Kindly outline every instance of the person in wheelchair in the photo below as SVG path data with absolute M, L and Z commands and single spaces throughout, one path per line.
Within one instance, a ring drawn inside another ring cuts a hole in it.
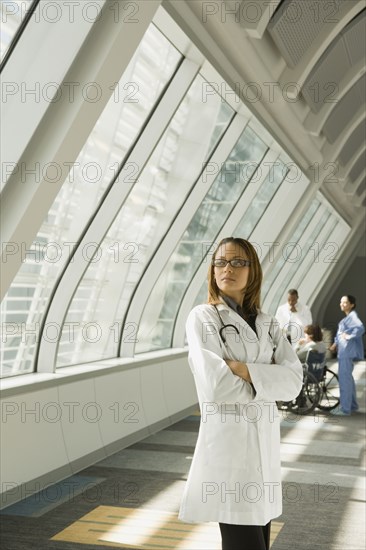
M 307 355 L 310 350 L 315 351 L 319 353 L 326 353 L 327 348 L 323 340 L 322 332 L 320 326 L 317 324 L 311 324 L 304 327 L 305 338 L 299 340 L 295 348 L 295 352 L 297 353 L 298 357 L 303 364 L 306 361 Z
M 305 338 L 300 339 L 295 347 L 295 351 L 304 368 L 308 369 L 307 361 L 309 352 L 312 351 L 322 354 L 325 360 L 326 346 L 323 340 L 322 332 L 320 326 L 317 324 L 311 324 L 304 327 Z M 301 409 L 308 408 L 306 393 L 311 385 L 307 381 L 306 387 L 300 393 L 296 400 L 297 406 Z M 311 369 L 310 373 L 314 375 L 316 380 L 319 381 L 319 377 L 323 371 L 315 372 Z
M 303 386 L 300 392 L 296 398 L 290 402 L 280 402 L 279 408 L 303 415 L 311 413 L 315 408 L 332 413 L 333 409 L 337 409 L 339 402 L 339 383 L 337 374 L 326 367 L 326 352 L 327 348 L 322 339 L 322 332 L 320 326 L 316 324 L 308 325 L 304 328 L 305 338 L 299 341 L 295 349 L 303 367 Z

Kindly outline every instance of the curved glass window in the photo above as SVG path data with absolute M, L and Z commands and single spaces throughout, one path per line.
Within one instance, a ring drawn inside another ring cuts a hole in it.
M 272 266 L 270 271 L 264 278 L 262 288 L 262 303 L 263 303 L 267 295 L 280 273 L 286 263 L 286 257 L 281 255 L 274 266 Z M 320 202 L 316 199 L 314 199 L 306 213 L 297 226 L 292 237 L 292 242 L 297 243 L 306 228 L 311 221 L 320 205 Z M 273 307 L 277 307 L 272 304 L 271 309 L 267 306 L 266 311 L 269 313 L 273 313 Z M 281 290 L 282 296 L 286 289 L 286 284 L 283 288 L 281 285 Z
M 302 262 L 308 257 L 314 260 L 314 254 L 310 252 L 311 247 L 313 246 L 321 231 L 327 222 L 330 216 L 330 212 L 325 211 L 320 222 L 315 225 L 310 234 L 302 245 L 299 250 L 295 248 L 295 257 L 290 262 L 290 266 L 287 266 L 286 272 L 284 277 L 272 300 L 269 310 L 270 313 L 275 313 L 280 303 L 285 290 L 290 287 L 296 288 L 295 282 L 296 275 L 300 270 Z M 284 261 L 288 263 L 289 259 Z
M 29 11 L 34 0 L 1 0 L 0 6 L 1 28 L 1 39 L 0 62 L 3 60 L 22 22 Z
M 167 83 L 174 73 L 181 58 L 180 54 L 152 23 L 141 42 L 98 121 L 70 171 L 44 221 L 29 252 L 24 251 L 24 261 L 7 294 L 2 302 L 1 315 L 7 330 L 2 359 L 2 375 L 8 376 L 33 371 L 33 360 L 36 342 L 40 331 L 40 322 L 57 279 L 65 265 L 70 259 L 73 249 L 86 225 L 97 208 L 103 195 L 115 176 Z
M 68 310 L 58 351 L 57 366 L 117 356 L 122 324 L 131 297 L 145 268 L 184 200 L 202 171 L 203 167 L 228 125 L 234 113 L 218 94 L 203 98 L 202 92 L 204 80 L 199 74 L 195 79 L 143 170 L 100 247 L 101 260 L 91 264 L 80 283 Z M 124 327 L 123 338 L 135 338 L 134 327 Z M 70 338 L 70 327 L 73 327 L 73 338 Z
M 217 235 L 229 216 L 264 156 L 267 150 L 267 146 L 253 131 L 250 127 L 246 127 L 220 171 L 204 199 L 188 225 L 183 236 L 157 282 L 145 307 L 139 327 L 136 349 L 137 353 L 170 347 L 175 319 L 181 300 L 192 277 L 206 255 L 207 245 L 214 242 Z
M 232 234 L 250 240 L 250 236 L 264 214 L 268 206 L 279 188 L 286 177 L 288 171 L 285 164 L 278 160 L 271 166 L 265 179 L 262 183 L 248 207 L 243 217 Z M 199 304 L 206 303 L 208 294 L 207 279 L 203 284 L 194 302 L 193 307 Z
M 329 216 L 324 218 L 324 223 L 322 227 L 318 226 L 318 232 L 309 239 L 304 248 L 303 260 L 298 270 L 294 270 L 292 277 L 292 281 L 291 285 L 296 289 L 302 281 L 310 271 L 320 260 L 322 252 L 326 253 L 328 249 L 332 250 L 332 246 L 328 247 L 329 241 L 329 240 L 334 232 L 337 225 L 337 219 L 329 214 Z
M 247 209 L 243 217 L 234 231 L 234 235 L 246 239 L 250 239 L 250 236 L 276 193 L 287 174 L 288 170 L 285 165 L 285 164 L 278 160 L 270 167 L 268 174 L 262 183 L 259 188 Z

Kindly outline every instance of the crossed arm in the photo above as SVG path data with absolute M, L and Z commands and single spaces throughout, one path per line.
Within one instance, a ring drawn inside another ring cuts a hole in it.
M 250 374 L 248 368 L 246 364 L 238 361 L 230 360 L 225 360 L 229 367 L 233 373 L 234 374 L 242 378 L 247 382 L 251 382 L 251 379 Z

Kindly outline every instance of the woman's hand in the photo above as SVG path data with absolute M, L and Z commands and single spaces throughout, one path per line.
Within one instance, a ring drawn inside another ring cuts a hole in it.
M 336 351 L 337 347 L 335 343 L 332 343 L 334 344 L 330 345 L 328 349 L 331 351 Z
M 247 382 L 251 382 L 251 379 L 250 374 L 248 368 L 246 364 L 238 361 L 230 360 L 226 360 L 226 362 L 233 373 L 234 374 L 242 378 Z

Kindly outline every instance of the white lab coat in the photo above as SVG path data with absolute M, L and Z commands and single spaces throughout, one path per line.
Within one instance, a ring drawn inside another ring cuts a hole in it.
M 275 316 L 280 326 L 286 334 L 286 331 L 290 333 L 292 345 L 295 347 L 298 341 L 305 336 L 304 331 L 304 326 L 312 324 L 312 315 L 310 309 L 307 305 L 303 304 L 298 301 L 295 306 L 297 312 L 291 312 L 289 303 L 287 303 L 280 305 L 277 310 Z
M 240 335 L 230 328 L 223 330 L 228 346 L 223 345 L 218 332 L 222 325 L 213 305 L 206 304 L 195 307 L 189 315 L 186 326 L 189 349 L 189 363 L 194 376 L 201 412 L 201 422 L 198 438 L 179 513 L 179 519 L 190 523 L 212 521 L 234 524 L 264 525 L 282 513 L 282 496 L 280 470 L 280 449 L 279 416 L 275 400 L 287 401 L 296 398 L 302 386 L 302 367 L 295 353 L 276 322 L 270 315 L 259 313 L 256 320 L 257 335 L 239 315 L 225 304 L 217 305 L 224 323 L 233 324 L 239 329 Z M 247 382 L 232 373 L 224 359 L 232 359 L 247 363 L 254 388 Z M 275 363 L 271 363 L 274 343 L 276 344 Z

